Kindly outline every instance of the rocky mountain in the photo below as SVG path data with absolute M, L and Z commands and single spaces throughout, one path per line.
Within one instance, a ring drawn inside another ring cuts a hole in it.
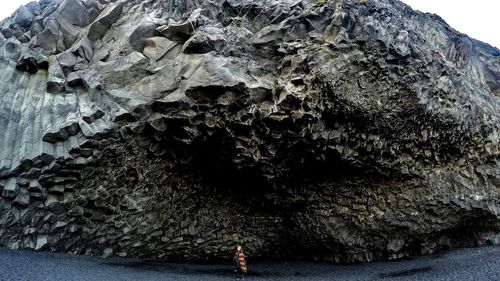
M 500 243 L 500 50 L 456 32 L 436 15 L 422 14 L 395 0 L 42 0 L 21 7 L 0 25 L 0 244 L 10 248 L 56 251 L 90 255 L 195 260 L 230 258 L 235 244 L 242 244 L 250 257 L 302 258 L 346 263 L 407 257 L 455 247 Z

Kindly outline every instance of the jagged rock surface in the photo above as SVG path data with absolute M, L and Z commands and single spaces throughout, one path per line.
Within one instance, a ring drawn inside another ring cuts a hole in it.
M 435 15 L 422 14 L 395 0 L 366 1 L 216 0 L 113 1 L 103 0 L 42 0 L 23 7 L 0 24 L 0 244 L 11 248 L 60 251 L 78 254 L 131 256 L 149 258 L 211 259 L 229 257 L 236 242 L 244 245 L 251 256 L 297 257 L 344 262 L 399 258 L 453 247 L 500 243 L 500 167 L 499 158 L 500 78 L 500 51 L 457 32 Z

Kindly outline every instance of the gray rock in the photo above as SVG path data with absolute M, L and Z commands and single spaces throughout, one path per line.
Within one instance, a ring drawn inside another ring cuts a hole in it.
M 31 23 L 33 20 L 34 16 L 32 12 L 27 7 L 23 6 L 21 6 L 14 14 L 13 18 L 14 22 L 18 24 L 23 27 L 28 27 Z
M 45 50 L 49 53 L 56 51 L 58 47 L 58 41 L 60 40 L 59 36 L 61 32 L 57 21 L 53 19 L 47 19 L 44 25 L 44 29 L 41 33 L 34 37 L 33 42 L 34 42 L 34 46 L 39 47 Z
M 187 40 L 194 32 L 198 24 L 197 22 L 202 10 L 198 8 L 194 10 L 186 21 L 178 22 L 169 21 L 168 25 L 160 26 L 157 30 L 163 35 L 169 39 L 174 41 L 183 42 Z
M 152 37 L 145 40 L 145 46 L 142 53 L 151 60 L 153 61 L 157 61 L 173 48 L 179 44 L 163 37 Z
M 112 3 L 106 6 L 104 10 L 100 13 L 96 20 L 90 25 L 89 34 L 88 36 L 90 40 L 94 40 L 101 39 L 109 29 L 113 23 L 115 23 L 119 18 L 121 14 L 123 7 L 126 2 L 122 0 L 115 3 Z
M 22 207 L 28 207 L 30 202 L 30 197 L 27 190 L 25 188 L 21 188 L 19 192 L 15 199 L 14 198 L 13 204 Z
M 97 1 L 63 0 L 35 2 L 2 23 L 0 39 L 0 185 L 0 245 L 18 249 L 51 250 L 78 254 L 148 258 L 201 260 L 227 258 L 236 244 L 242 244 L 251 257 L 290 257 L 348 263 L 426 254 L 449 248 L 499 243 L 500 229 L 500 98 L 500 50 L 454 31 L 437 16 L 420 13 L 395 0 L 363 1 L 288 1 L 239 0 Z
M 42 235 L 41 234 L 37 235 L 35 250 L 38 251 L 42 250 L 47 247 L 48 243 L 48 240 L 47 235 Z
M 14 38 L 8 38 L 3 44 L 1 49 L 2 51 L 2 57 L 10 59 L 17 61 L 19 58 L 21 54 L 21 42 Z
M 12 198 L 16 197 L 19 192 L 19 188 L 17 184 L 16 185 L 16 180 L 13 178 L 11 178 L 4 182 L 3 187 L 2 196 L 6 198 Z
M 72 71 L 74 66 L 77 64 L 78 60 L 78 59 L 73 53 L 69 52 L 64 52 L 60 54 L 57 57 L 58 62 L 63 69 L 65 74 L 70 72 Z
M 66 81 L 62 68 L 58 61 L 57 57 L 52 56 L 49 60 L 49 65 L 47 81 L 47 91 L 51 93 L 56 93 L 62 90 Z
M 222 51 L 226 44 L 225 35 L 221 29 L 211 27 L 207 27 L 199 31 L 187 41 L 184 45 L 183 49 L 184 53 L 196 53 L 200 54 L 205 53 L 212 51 Z

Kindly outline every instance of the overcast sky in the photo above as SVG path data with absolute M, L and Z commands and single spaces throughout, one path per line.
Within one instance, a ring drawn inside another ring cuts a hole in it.
M 34 1 L 32 0 L 0 0 L 0 21 L 9 16 L 21 5 L 24 5 L 28 3 Z
M 453 28 L 474 38 L 488 43 L 500 49 L 500 0 L 402 0 L 413 8 L 420 11 L 434 13 L 439 15 Z
M 484 41 L 500 49 L 500 0 L 402 0 L 411 6 L 415 9 L 425 12 L 429 12 L 438 14 L 454 28 L 459 31 L 479 40 Z M 7 17 L 21 5 L 30 2 L 29 0 L 0 0 L 0 19 Z

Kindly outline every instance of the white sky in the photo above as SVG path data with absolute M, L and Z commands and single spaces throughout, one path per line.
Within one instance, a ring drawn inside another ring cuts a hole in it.
M 9 16 L 21 5 L 24 5 L 28 3 L 34 1 L 32 0 L 0 0 L 0 21 Z
M 472 37 L 488 43 L 500 49 L 500 0 L 401 0 L 414 8 L 421 11 L 434 13 L 439 15 L 451 26 L 455 29 Z M 26 4 L 32 0 L 0 0 L 0 20 L 8 16 L 18 8 L 22 4 Z
M 440 16 L 453 28 L 474 38 L 488 43 L 500 49 L 500 0 L 401 0 L 415 9 L 424 12 L 434 13 Z

